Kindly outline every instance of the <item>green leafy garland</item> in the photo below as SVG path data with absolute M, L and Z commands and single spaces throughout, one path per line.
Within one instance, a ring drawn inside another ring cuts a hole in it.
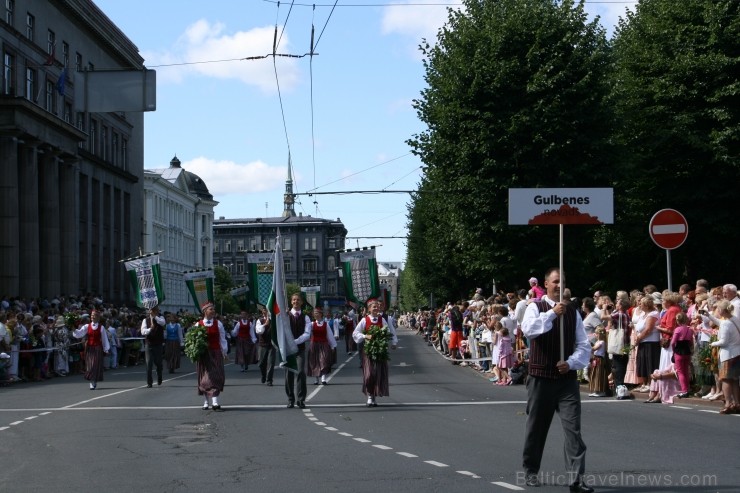
M 191 361 L 195 362 L 199 361 L 204 357 L 208 350 L 207 335 L 206 326 L 195 325 L 186 332 L 185 339 L 185 346 L 184 350 L 185 354 Z
M 714 373 L 718 372 L 718 351 L 716 347 L 711 347 L 709 343 L 700 348 L 699 347 L 698 362 L 707 372 Z M 711 342 L 717 341 L 717 336 L 711 336 L 710 341 Z
M 388 341 L 392 339 L 392 335 L 386 327 L 371 326 L 365 333 L 372 336 L 370 340 L 365 339 L 363 350 L 369 359 L 382 362 L 390 360 L 388 350 Z

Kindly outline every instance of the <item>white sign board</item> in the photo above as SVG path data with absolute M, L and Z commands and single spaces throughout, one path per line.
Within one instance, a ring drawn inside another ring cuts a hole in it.
M 613 188 L 522 188 L 520 189 L 509 189 L 509 225 L 542 225 L 573 224 L 588 225 L 613 224 Z

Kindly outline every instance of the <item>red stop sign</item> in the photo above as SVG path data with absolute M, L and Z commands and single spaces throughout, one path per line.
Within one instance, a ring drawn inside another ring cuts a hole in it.
M 651 238 L 658 247 L 668 250 L 671 250 L 680 247 L 686 240 L 688 233 L 688 225 L 684 216 L 679 212 L 673 209 L 662 209 L 655 214 L 652 218 L 649 225 L 649 231 Z

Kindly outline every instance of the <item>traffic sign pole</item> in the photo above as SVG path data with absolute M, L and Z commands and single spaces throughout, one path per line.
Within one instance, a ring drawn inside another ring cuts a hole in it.
M 649 233 L 655 244 L 666 251 L 667 273 L 667 288 L 672 291 L 672 280 L 670 251 L 682 245 L 686 240 L 688 233 L 688 225 L 686 219 L 679 211 L 672 209 L 662 209 L 651 218 L 649 226 Z

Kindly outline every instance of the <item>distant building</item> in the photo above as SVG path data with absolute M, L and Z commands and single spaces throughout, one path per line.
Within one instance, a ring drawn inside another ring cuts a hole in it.
M 284 209 L 281 217 L 228 219 L 221 217 L 213 222 L 213 264 L 223 266 L 231 273 L 235 285 L 247 283 L 246 265 L 248 251 L 272 251 L 275 246 L 275 239 L 279 227 L 284 258 L 285 283 L 293 283 L 303 286 L 321 285 L 321 296 L 325 299 L 343 300 L 343 292 L 338 271 L 339 263 L 338 250 L 343 250 L 347 231 L 340 219 L 332 220 L 296 214 L 294 210 L 294 197 L 292 185 L 292 170 L 289 162 L 284 199 Z
M 378 275 L 381 288 L 387 287 L 390 294 L 390 305 L 387 309 L 397 309 L 399 305 L 399 299 L 398 299 L 400 284 L 401 262 L 378 262 Z
M 142 71 L 144 61 L 137 48 L 91 0 L 7 0 L 0 4 L 0 43 L 3 60 L 3 70 L 0 82 L 0 267 L 0 292 L 30 298 L 90 292 L 99 294 L 105 301 L 119 302 L 132 300 L 131 290 L 120 259 L 135 254 L 142 245 L 143 163 L 144 134 L 142 112 L 120 112 L 92 113 L 75 111 L 75 86 L 81 84 L 83 72 L 99 69 Z
M 144 253 L 160 251 L 160 270 L 166 299 L 161 305 L 162 311 L 194 310 L 194 303 L 183 279 L 183 271 L 212 267 L 213 263 L 212 253 L 213 249 L 212 230 L 214 214 L 214 208 L 218 203 L 213 198 L 206 185 L 200 177 L 182 168 L 180 160 L 176 156 L 171 160 L 169 168 L 144 170 Z

